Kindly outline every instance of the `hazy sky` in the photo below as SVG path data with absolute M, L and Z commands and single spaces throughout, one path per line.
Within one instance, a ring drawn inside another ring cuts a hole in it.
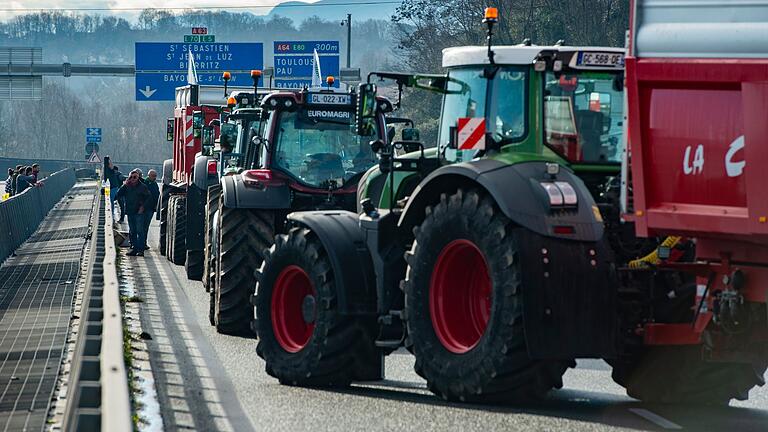
M 111 10 L 87 12 L 81 13 L 104 14 L 111 14 L 120 16 L 133 21 L 138 15 L 139 11 L 109 11 L 116 8 L 174 7 L 186 8 L 193 8 L 203 6 L 220 6 L 226 9 L 227 6 L 248 6 L 261 5 L 266 7 L 247 9 L 230 9 L 234 11 L 248 11 L 258 15 L 268 14 L 272 5 L 287 0 L 2 0 L 0 6 L 0 20 L 6 20 L 11 17 L 29 12 L 8 11 L 7 9 L 35 9 L 44 10 L 54 8 L 106 8 Z M 301 0 L 310 3 L 317 0 Z

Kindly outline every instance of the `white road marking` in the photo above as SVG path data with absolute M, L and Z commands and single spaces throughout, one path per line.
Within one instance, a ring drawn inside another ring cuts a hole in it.
M 659 426 L 665 429 L 672 430 L 679 430 L 683 429 L 681 426 L 662 417 L 648 410 L 644 409 L 634 408 L 630 408 L 629 411 Z

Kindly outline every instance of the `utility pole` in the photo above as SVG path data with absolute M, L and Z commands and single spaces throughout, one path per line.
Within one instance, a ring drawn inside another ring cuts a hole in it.
M 346 67 L 351 69 L 351 14 L 347 14 L 347 18 L 341 22 L 341 26 L 347 25 L 347 58 Z

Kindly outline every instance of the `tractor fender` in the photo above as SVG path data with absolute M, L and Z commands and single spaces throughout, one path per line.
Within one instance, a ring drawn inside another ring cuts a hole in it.
M 218 182 L 217 175 L 208 175 L 208 162 L 215 159 L 209 156 L 203 156 L 198 154 L 195 158 L 193 167 L 192 178 L 194 185 L 201 190 L 207 190 L 211 186 Z
M 161 181 L 163 185 L 168 185 L 172 183 L 173 179 L 173 159 L 168 159 L 163 161 L 162 172 L 162 179 Z
M 542 236 L 592 242 L 600 240 L 603 235 L 603 222 L 593 198 L 583 181 L 568 168 L 561 166 L 558 174 L 551 176 L 546 173 L 546 162 L 536 161 L 510 164 L 492 159 L 483 159 L 474 161 L 444 166 L 436 170 L 419 183 L 408 202 L 398 223 L 399 227 L 405 232 L 409 232 L 423 220 L 425 208 L 438 202 L 442 193 L 450 194 L 460 188 L 477 187 L 487 192 L 494 200 L 504 215 L 517 224 Z M 552 182 L 550 181 L 568 182 L 577 193 L 578 203 L 576 208 L 564 210 L 550 210 L 548 196 L 539 182 Z M 555 227 L 571 227 L 574 233 L 564 234 L 555 232 Z
M 360 228 L 357 214 L 349 211 L 327 211 L 307 211 L 290 213 L 287 218 L 291 225 L 305 227 L 312 231 L 320 241 L 328 255 L 333 271 L 338 309 L 341 314 L 352 315 L 376 315 L 376 285 L 374 271 L 371 256 L 367 248 L 363 233 Z
M 276 185 L 269 185 L 261 188 L 249 186 L 245 183 L 242 174 L 226 176 L 221 178 L 222 193 L 224 206 L 232 208 L 270 209 L 277 210 L 290 208 L 291 202 L 291 192 L 287 183 Z

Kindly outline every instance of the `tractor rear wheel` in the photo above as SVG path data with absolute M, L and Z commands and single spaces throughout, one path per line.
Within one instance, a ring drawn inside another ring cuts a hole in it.
M 251 334 L 250 325 L 253 314 L 253 309 L 250 303 L 250 297 L 255 287 L 255 271 L 262 263 L 263 253 L 273 242 L 275 230 L 274 213 L 270 211 L 246 209 L 228 208 L 223 205 L 223 197 L 219 199 L 219 235 L 216 279 L 212 297 L 214 303 L 213 320 L 218 332 L 228 334 Z
M 728 405 L 731 399 L 746 400 L 750 389 L 766 384 L 763 376 L 766 370 L 766 364 L 708 362 L 704 360 L 701 345 L 689 346 L 662 346 L 647 348 L 645 352 L 632 361 L 614 365 L 612 376 L 615 382 L 625 387 L 629 396 L 646 402 L 703 404 L 712 405 Z
M 425 220 L 415 231 L 415 241 L 406 256 L 408 266 L 405 283 L 405 303 L 410 347 L 416 358 L 415 371 L 427 381 L 429 390 L 447 400 L 490 402 L 518 402 L 540 397 L 553 388 L 562 388 L 562 376 L 569 366 L 575 365 L 572 360 L 534 360 L 529 357 L 523 323 L 522 290 L 535 288 L 523 284 L 520 254 L 524 253 L 519 238 L 522 229 L 507 219 L 488 195 L 474 190 L 459 190 L 451 196 L 442 195 L 439 203 L 427 209 Z
M 174 233 L 175 235 L 174 225 L 176 217 L 175 218 L 176 201 L 179 196 L 173 195 L 168 199 L 167 210 L 166 237 L 167 237 L 165 251 L 166 249 L 166 257 L 169 261 L 173 262 L 173 255 Z
M 343 316 L 338 312 L 335 294 L 334 276 L 327 252 L 314 234 L 306 228 L 292 228 L 288 234 L 277 236 L 275 245 L 269 250 L 257 275 L 258 282 L 255 300 L 258 339 L 257 354 L 265 360 L 267 373 L 284 384 L 311 386 L 345 386 L 356 380 L 380 378 L 380 354 L 374 345 L 376 324 L 373 318 Z
M 172 231 L 173 239 L 171 247 L 172 247 L 171 260 L 175 265 L 184 265 L 186 260 L 186 244 L 185 240 L 186 228 L 186 198 L 183 196 L 177 196 L 174 204 L 173 211 L 174 215 L 172 223 Z
M 218 208 L 218 204 L 221 193 L 221 188 L 220 183 L 212 186 L 208 189 L 205 213 L 205 228 L 203 272 L 202 282 L 206 292 L 210 292 L 214 282 L 214 272 L 216 268 L 215 263 L 215 255 L 212 248 L 214 235 L 213 229 L 214 221 L 213 219 Z

